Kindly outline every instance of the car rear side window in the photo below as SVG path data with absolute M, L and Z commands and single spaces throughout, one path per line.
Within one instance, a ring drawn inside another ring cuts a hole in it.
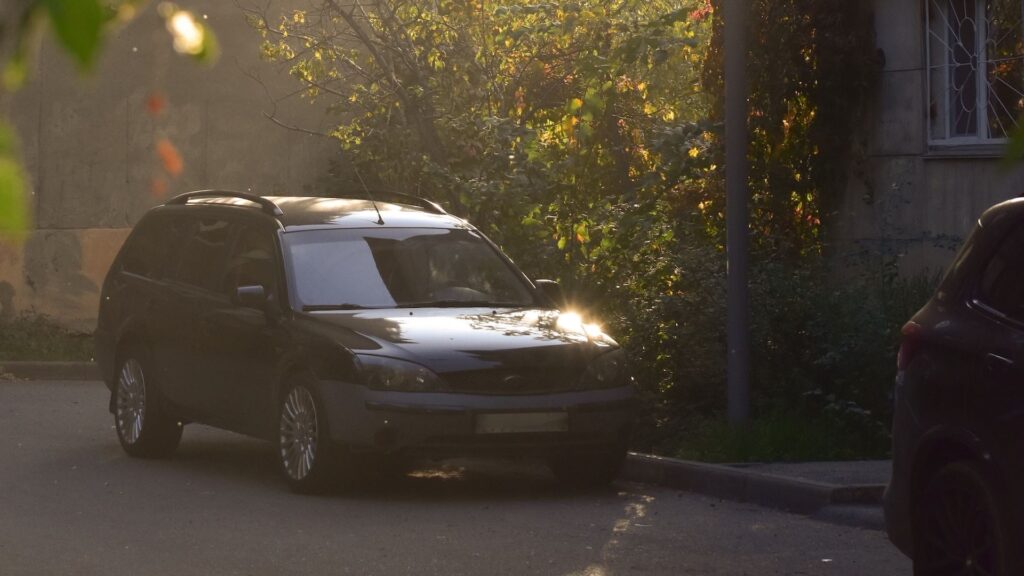
M 174 272 L 171 276 L 173 280 L 214 292 L 221 292 L 232 229 L 230 222 L 224 219 L 212 218 L 201 218 L 193 222 L 187 231 L 177 237 L 181 243 L 181 252 L 174 267 Z
M 981 277 L 979 298 L 984 304 L 1009 317 L 1019 321 L 1024 321 L 1024 225 L 1018 225 L 1008 234 L 984 269 Z
M 271 231 L 257 225 L 247 225 L 241 229 L 227 262 L 222 288 L 225 294 L 231 296 L 239 286 L 254 285 L 261 285 L 270 293 L 276 293 L 276 270 L 275 257 L 276 249 Z

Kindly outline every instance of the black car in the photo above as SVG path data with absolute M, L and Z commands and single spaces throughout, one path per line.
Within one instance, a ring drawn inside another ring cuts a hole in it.
M 262 197 L 232 192 L 202 191 L 183 194 L 148 212 L 136 226 L 114 262 L 103 286 L 96 337 L 96 358 L 111 394 L 109 403 L 120 443 L 131 456 L 156 457 L 170 454 L 179 443 L 184 423 L 198 422 L 277 442 L 280 467 L 292 490 L 310 491 L 353 476 L 381 455 L 527 454 L 546 458 L 558 478 L 577 485 L 611 482 L 622 463 L 630 431 L 635 391 L 621 348 L 599 328 L 557 308 L 558 284 L 530 280 L 481 232 L 427 200 L 392 194 L 374 200 L 312 197 Z
M 1007 576 L 1024 574 L 1021 562 L 1024 520 L 1024 198 L 998 204 L 984 213 L 930 301 L 904 326 L 895 391 L 892 476 L 884 501 L 889 539 L 914 560 L 915 575 L 979 574 Z

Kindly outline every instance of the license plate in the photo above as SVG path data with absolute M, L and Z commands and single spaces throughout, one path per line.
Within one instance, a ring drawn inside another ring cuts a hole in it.
M 564 412 L 552 412 L 550 413 L 514 413 L 482 414 L 476 415 L 475 430 L 477 434 L 533 433 L 544 432 L 568 432 L 568 415 Z

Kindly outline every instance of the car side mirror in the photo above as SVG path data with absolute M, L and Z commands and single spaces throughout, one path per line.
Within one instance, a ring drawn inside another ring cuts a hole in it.
M 236 287 L 235 299 L 235 303 L 241 306 L 263 310 L 267 308 L 267 296 L 265 287 L 261 285 L 246 285 Z
M 565 308 L 566 303 L 564 294 L 560 285 L 556 281 L 545 279 L 538 279 L 533 282 L 544 298 L 555 307 L 561 309 Z

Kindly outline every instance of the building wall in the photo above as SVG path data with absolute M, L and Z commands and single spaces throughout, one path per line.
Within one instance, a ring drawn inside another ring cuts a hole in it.
M 906 274 L 940 270 L 950 261 L 952 251 L 973 227 L 978 216 L 989 206 L 1024 192 L 1024 171 L 1000 160 L 1001 149 L 930 149 L 927 140 L 925 21 L 924 0 L 873 0 L 877 46 L 884 54 L 885 64 L 858 141 L 857 152 L 851 159 L 845 191 L 835 223 L 832 238 L 835 253 L 846 259 L 896 252 L 900 257 L 900 270 Z
M 34 309 L 74 328 L 90 329 L 95 321 L 99 288 L 110 263 L 130 229 L 147 209 L 176 193 L 203 188 L 229 188 L 265 194 L 298 194 L 316 189 L 338 148 L 328 139 L 280 127 L 263 116 L 275 108 L 270 99 L 291 93 L 299 86 L 281 67 L 259 60 L 259 34 L 250 28 L 237 4 L 220 0 L 191 0 L 182 4 L 205 17 L 220 41 L 221 55 L 215 66 L 205 67 L 172 52 L 170 37 L 152 5 L 126 27 L 108 39 L 93 75 L 78 75 L 67 56 L 45 40 L 39 48 L 29 85 L 0 103 L 21 138 L 21 152 L 30 180 L 34 227 L 21 242 L 0 244 L 0 317 Z M 332 121 L 323 108 L 293 95 L 277 104 L 276 115 L 288 124 L 325 132 Z M 166 191 L 153 186 L 163 170 L 155 152 L 155 141 L 165 137 L 179 149 L 185 166 L 179 177 L 167 179 Z M 154 116 L 148 103 L 154 93 L 167 103 L 162 112 Z M 302 7 L 300 0 L 277 0 L 276 9 Z

